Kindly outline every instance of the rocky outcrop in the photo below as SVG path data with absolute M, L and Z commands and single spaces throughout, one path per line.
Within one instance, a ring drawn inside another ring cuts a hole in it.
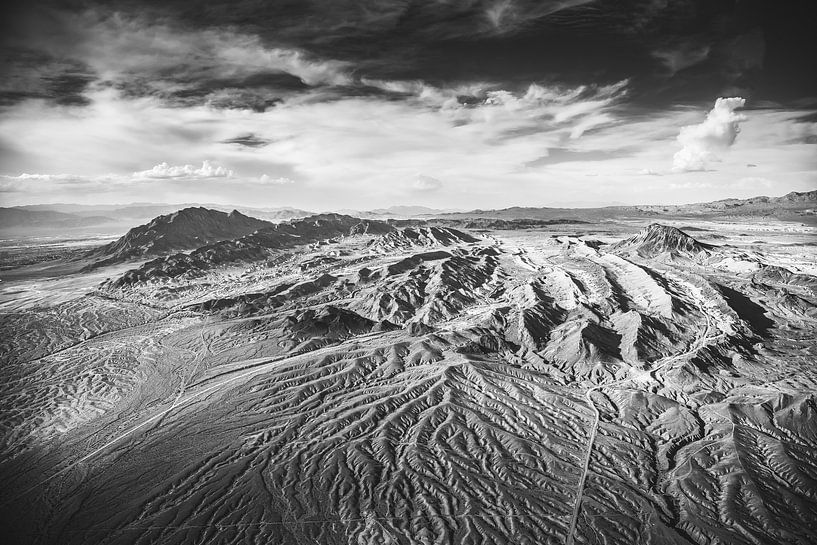
M 611 248 L 615 251 L 624 253 L 633 251 L 643 257 L 654 257 L 664 253 L 668 253 L 676 255 L 693 256 L 706 254 L 715 247 L 698 241 L 681 230 L 677 228 L 657 223 L 653 223 L 635 235 L 616 244 Z

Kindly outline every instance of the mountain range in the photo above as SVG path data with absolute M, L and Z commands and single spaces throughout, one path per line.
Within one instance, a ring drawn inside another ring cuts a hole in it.
M 339 210 L 334 213 L 369 219 L 412 218 L 476 221 L 495 220 L 529 220 L 541 225 L 582 221 L 600 221 L 612 219 L 687 216 L 699 218 L 718 218 L 761 217 L 789 221 L 817 223 L 817 191 L 795 192 L 779 197 L 760 196 L 747 199 L 726 199 L 712 202 L 677 205 L 626 205 L 591 208 L 516 207 L 500 209 L 456 211 L 417 206 L 395 206 L 367 211 Z M 17 233 L 56 234 L 68 229 L 104 227 L 114 231 L 137 221 L 147 221 L 157 216 L 169 214 L 184 208 L 201 207 L 226 212 L 234 210 L 251 217 L 276 222 L 311 216 L 315 212 L 289 207 L 269 207 L 265 208 L 231 207 L 218 204 L 172 204 L 138 203 L 129 205 L 96 205 L 62 204 L 29 205 L 0 209 L 0 230 Z M 484 224 L 487 228 L 499 228 L 498 225 Z
M 738 201 L 739 221 L 696 227 L 695 217 L 671 228 L 659 214 L 601 223 L 541 218 L 373 219 L 326 213 L 277 223 L 205 208 L 188 208 L 156 218 L 69 264 L 127 263 L 86 273 L 39 266 L 4 277 L 0 319 L 0 415 L 0 466 L 7 541 L 15 543 L 102 543 L 429 544 L 736 544 L 812 544 L 817 514 L 813 475 L 817 475 L 816 301 L 812 229 L 748 215 L 771 207 L 808 213 L 810 195 L 793 195 L 781 200 Z
M 93 266 L 99 266 L 168 253 L 198 248 L 218 241 L 238 238 L 260 229 L 275 225 L 269 222 L 246 216 L 235 210 L 229 213 L 198 207 L 191 207 L 158 217 L 146 224 L 131 229 L 120 239 L 91 251 L 87 257 L 100 258 Z
M 787 221 L 798 221 L 817 223 L 817 190 L 806 192 L 793 192 L 780 197 L 770 197 L 762 196 L 745 199 L 728 199 L 710 202 L 678 205 L 634 205 L 593 208 L 514 207 L 503 209 L 484 210 L 480 209 L 464 212 L 443 214 L 438 217 L 453 219 L 466 219 L 487 218 L 494 219 L 571 220 L 594 221 L 631 218 L 672 217 L 688 216 L 702 219 L 715 218 L 764 217 Z

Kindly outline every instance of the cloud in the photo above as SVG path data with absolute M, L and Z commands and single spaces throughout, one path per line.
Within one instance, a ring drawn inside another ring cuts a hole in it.
M 77 111 L 42 101 L 26 101 L 7 110 L 0 122 L 0 174 L 39 173 L 45 177 L 74 172 L 101 181 L 88 185 L 67 181 L 17 180 L 8 185 L 20 191 L 3 193 L 4 203 L 113 201 L 222 202 L 248 206 L 266 200 L 306 209 L 375 208 L 405 202 L 407 195 L 427 206 L 486 208 L 565 201 L 577 192 L 593 193 L 596 199 L 638 203 L 727 198 L 737 191 L 717 183 L 690 196 L 668 185 L 675 181 L 715 181 L 708 172 L 671 172 L 666 150 L 672 149 L 679 127 L 701 123 L 701 112 L 687 109 L 633 109 L 620 99 L 628 88 L 540 85 L 508 89 L 489 104 L 487 91 L 474 91 L 475 102 L 446 101 L 459 89 L 425 84 L 399 101 L 379 94 L 316 101 L 290 99 L 264 112 L 216 109 L 200 104 L 178 109 L 158 98 L 124 96 L 109 88 L 91 91 L 92 105 Z M 751 173 L 775 181 L 766 194 L 781 194 L 815 184 L 814 146 L 802 142 L 805 136 L 817 134 L 813 112 L 767 108 L 753 111 L 717 177 L 724 182 L 747 175 L 746 162 L 759 164 Z M 203 158 L 234 171 L 233 178 L 212 178 L 189 181 L 185 178 L 132 178 L 133 173 L 163 162 L 200 170 Z M 270 141 L 266 146 L 224 145 L 224 141 L 254 134 Z M 439 188 L 422 191 L 412 186 L 418 173 L 443 181 Z M 611 119 L 571 140 L 575 128 L 600 115 Z M 264 173 L 272 180 L 289 179 L 296 183 L 262 183 Z M 642 170 L 660 173 L 663 177 L 637 174 Z M 436 99 L 430 89 L 438 90 L 447 100 Z M 116 172 L 116 180 L 100 178 Z
M 501 0 L 490 5 L 486 10 L 486 16 L 492 26 L 496 29 L 501 29 L 503 26 L 503 19 L 510 17 L 514 6 L 512 0 Z
M 660 60 L 666 68 L 671 76 L 680 71 L 700 63 L 708 59 L 712 48 L 706 44 L 697 44 L 690 42 L 673 49 L 661 49 L 653 52 L 652 56 Z
M 17 175 L 0 175 L 0 192 L 6 200 L 28 195 L 36 198 L 36 202 L 50 201 L 55 202 L 82 202 L 105 201 L 120 202 L 124 199 L 157 202 L 167 199 L 192 202 L 206 195 L 212 196 L 204 202 L 215 202 L 227 195 L 240 194 L 260 198 L 279 196 L 286 186 L 294 186 L 295 180 L 282 176 L 275 177 L 264 174 L 260 176 L 238 176 L 231 170 L 206 160 L 198 168 L 190 164 L 174 166 L 163 162 L 150 169 L 126 174 L 85 175 L 24 173 Z M 228 199 L 228 204 L 235 203 L 234 199 Z M 194 181 L 195 190 L 190 189 Z M 229 178 L 229 185 L 223 182 Z
M 269 144 L 271 140 L 263 138 L 253 133 L 250 133 L 226 139 L 221 141 L 221 143 L 237 145 L 250 148 L 256 148 L 263 147 Z
M 233 177 L 233 171 L 221 166 L 216 165 L 205 159 L 199 169 L 189 164 L 178 166 L 172 166 L 165 162 L 156 165 L 150 169 L 133 173 L 133 178 L 138 179 L 142 178 L 157 179 L 190 179 L 192 180 L 206 178 L 226 178 Z
M 429 192 L 436 191 L 442 188 L 443 184 L 440 180 L 426 175 L 418 174 L 413 180 L 411 186 L 413 190 L 423 192 Z
M 27 98 L 51 98 L 65 105 L 88 105 L 85 91 L 92 86 L 110 86 L 133 96 L 156 96 L 182 104 L 209 102 L 218 107 L 263 109 L 274 105 L 281 95 L 291 95 L 313 86 L 340 86 L 353 84 L 352 66 L 349 62 L 318 58 L 297 47 L 269 46 L 257 35 L 240 31 L 232 27 L 194 27 L 167 19 L 90 9 L 80 12 L 57 11 L 51 15 L 60 21 L 59 32 L 44 33 L 24 44 L 26 48 L 15 52 L 0 84 L 0 100 L 15 101 Z
M 733 145 L 740 130 L 739 123 L 748 119 L 745 115 L 734 112 L 745 105 L 745 99 L 738 97 L 718 98 L 712 110 L 708 113 L 705 121 L 699 124 L 682 127 L 676 140 L 684 147 L 674 155 L 673 164 L 673 170 L 678 172 L 706 170 L 707 163 L 719 160 L 718 153 L 724 152 Z
M 129 175 L 110 174 L 94 176 L 85 176 L 73 174 L 38 174 L 24 173 L 15 176 L 7 175 L 0 175 L 0 179 L 4 180 L 8 183 L 18 183 L 35 182 L 63 185 L 114 184 L 129 184 L 141 182 L 162 181 L 170 181 L 177 182 L 231 178 L 241 182 L 258 182 L 268 185 L 287 185 L 296 183 L 293 179 L 282 176 L 276 177 L 263 174 L 256 178 L 236 176 L 234 171 L 205 159 L 199 168 L 189 164 L 174 166 L 164 162 L 154 166 L 150 169 L 136 172 Z
M 106 186 L 110 187 L 136 184 L 154 181 L 171 181 L 178 182 L 235 177 L 234 172 L 222 166 L 216 165 L 205 159 L 199 169 L 189 164 L 177 166 L 172 166 L 165 162 L 156 165 L 150 169 L 136 172 L 129 175 L 117 174 L 108 174 L 92 176 L 65 173 L 55 174 L 23 173 L 15 176 L 9 175 L 0 175 L 1 179 L 10 187 L 16 187 L 21 190 L 32 189 L 39 187 L 59 187 Z M 284 183 L 273 180 L 261 180 L 276 183 Z
M 24 173 L 15 176 L 7 175 L 0 175 L 0 192 L 10 195 L 38 195 L 37 201 L 60 195 L 77 195 L 84 196 L 90 194 L 98 195 L 105 192 L 116 192 L 133 185 L 133 181 L 128 177 L 111 175 L 101 176 L 84 176 L 73 174 L 51 174 Z
M 524 165 L 528 168 L 572 162 L 579 162 L 584 164 L 588 162 L 603 161 L 628 154 L 628 150 L 624 149 L 617 152 L 602 150 L 596 150 L 578 151 L 566 148 L 552 148 L 545 151 L 544 155 Z
M 437 87 L 421 80 L 386 80 L 363 77 L 359 80 L 361 85 L 378 89 L 387 93 L 414 100 L 431 107 L 453 109 L 458 108 L 467 103 L 471 105 L 483 103 L 489 83 L 477 83 L 463 84 L 446 87 Z
M 487 6 L 483 8 L 484 17 L 488 24 L 487 28 L 481 29 L 487 33 L 495 35 L 512 34 L 519 32 L 535 21 L 547 18 L 560 12 L 569 10 L 585 4 L 592 3 L 592 0 L 558 0 L 554 1 L 540 0 L 495 0 L 487 2 Z M 468 9 L 470 2 L 466 2 L 462 4 Z
M 78 61 L 62 58 L 52 58 L 48 55 L 31 51 L 21 52 L 0 54 L 0 105 L 8 105 L 31 98 L 48 100 L 63 106 L 83 106 L 88 104 L 88 99 L 84 94 L 97 77 L 89 67 Z
M 247 109 L 262 113 L 292 98 L 308 95 L 314 100 L 334 100 L 342 97 L 366 95 L 368 86 L 441 106 L 456 107 L 459 101 L 485 97 L 485 89 L 501 89 L 503 78 L 486 86 L 478 77 L 452 75 L 441 79 L 456 82 L 445 88 L 400 78 L 400 73 L 427 74 L 426 68 L 414 69 L 419 52 L 441 37 L 510 35 L 536 21 L 589 2 L 585 0 L 482 0 L 478 2 L 436 2 L 429 6 L 409 5 L 395 1 L 384 7 L 375 2 L 365 2 L 366 8 L 346 9 L 334 5 L 310 18 L 307 26 L 288 16 L 271 22 L 271 28 L 281 28 L 280 37 L 270 30 L 261 33 L 255 25 L 231 25 L 229 20 L 197 26 L 197 17 L 212 17 L 218 10 L 187 20 L 149 12 L 108 11 L 100 6 L 75 13 L 59 10 L 52 16 L 59 21 L 60 32 L 42 33 L 26 43 L 46 59 L 73 59 L 57 80 L 52 76 L 47 92 L 66 105 L 88 106 L 93 89 L 112 88 L 131 98 L 155 97 L 175 106 L 209 105 L 221 109 Z M 382 44 L 387 50 L 392 41 L 390 25 L 401 24 L 403 15 L 409 20 L 406 32 L 432 35 L 418 38 L 421 43 L 393 58 L 383 51 L 373 57 L 370 50 L 355 62 L 344 48 L 320 47 L 303 37 L 292 45 L 290 32 L 308 31 L 311 35 L 334 17 L 339 18 L 319 41 L 332 40 L 347 31 L 364 32 L 365 23 L 386 25 L 380 30 L 390 35 Z M 13 103 L 28 97 L 46 96 L 46 91 L 31 94 L 51 72 L 46 65 L 37 71 L 28 59 L 14 73 L 27 76 L 0 98 Z M 416 15 L 428 23 L 414 29 Z M 360 16 L 362 26 L 354 31 L 354 20 Z M 249 6 L 235 6 L 239 12 Z
M 742 178 L 716 182 L 709 180 L 703 180 L 693 181 L 685 180 L 672 182 L 668 185 L 673 189 L 690 190 L 696 190 L 709 189 L 717 187 L 726 188 L 733 191 L 739 190 L 748 191 L 747 195 L 755 196 L 766 191 L 774 186 L 775 182 L 767 178 L 755 177 L 744 177 Z
M 638 171 L 639 176 L 640 175 L 649 176 L 661 176 L 663 175 L 659 172 L 649 168 L 645 168 Z
M 23 173 L 16 176 L 4 176 L 2 177 L 9 180 L 26 181 L 55 182 L 64 182 L 68 183 L 76 181 L 81 181 L 85 179 L 81 176 L 66 174 L 39 174 Z
M 296 182 L 290 178 L 284 177 L 271 177 L 266 174 L 260 175 L 259 181 L 264 184 L 273 185 L 284 185 L 293 184 Z

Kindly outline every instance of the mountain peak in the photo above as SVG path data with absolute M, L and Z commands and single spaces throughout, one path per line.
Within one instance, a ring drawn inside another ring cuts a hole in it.
M 229 218 L 247 218 L 249 217 L 235 209 L 233 209 L 228 215 Z
M 234 210 L 230 214 L 202 207 L 188 207 L 172 213 L 156 217 L 148 223 L 131 229 L 123 237 L 95 251 L 93 255 L 103 259 L 95 265 L 110 264 L 150 256 L 156 256 L 171 252 L 193 249 L 214 242 L 241 237 L 275 224 L 244 215 Z
M 698 254 L 706 252 L 714 247 L 698 241 L 678 228 L 658 223 L 652 223 L 635 235 L 624 240 L 613 246 L 614 250 L 634 251 L 640 255 L 647 257 L 653 257 L 662 253 L 685 254 Z

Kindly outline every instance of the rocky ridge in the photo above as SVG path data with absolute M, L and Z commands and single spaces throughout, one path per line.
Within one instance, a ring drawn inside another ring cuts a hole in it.
M 89 257 L 97 260 L 91 268 L 174 252 L 193 249 L 223 240 L 234 239 L 274 225 L 269 222 L 246 216 L 235 210 L 229 213 L 198 207 L 191 207 L 155 218 L 147 224 L 132 228 L 121 238 L 89 253 Z

